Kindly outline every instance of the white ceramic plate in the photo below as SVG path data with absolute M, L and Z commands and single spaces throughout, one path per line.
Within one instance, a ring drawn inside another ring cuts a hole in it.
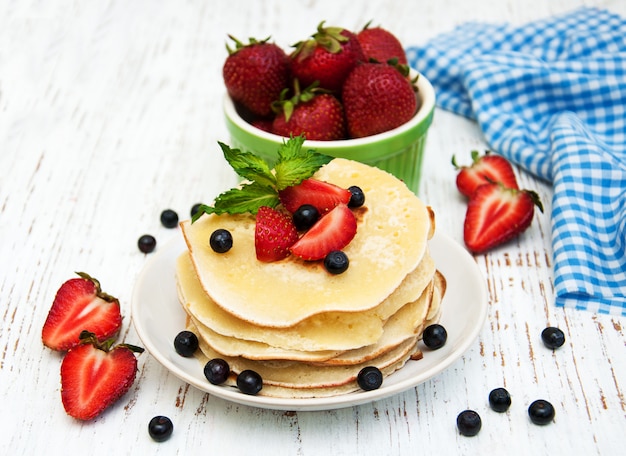
M 295 399 L 286 399 L 246 395 L 231 387 L 211 385 L 204 376 L 203 367 L 197 359 L 180 357 L 172 347 L 174 338 L 185 326 L 185 315 L 178 301 L 175 279 L 175 260 L 185 247 L 182 236 L 170 242 L 156 252 L 141 272 L 135 286 L 132 299 L 132 319 L 137 332 L 147 351 L 176 376 L 199 389 L 232 402 L 269 409 L 302 411 L 334 409 L 362 404 L 390 396 L 414 387 L 440 373 L 458 359 L 474 343 L 485 321 L 487 310 L 486 284 L 472 257 L 459 245 L 445 234 L 437 233 L 430 242 L 431 254 L 438 268 L 446 278 L 448 286 L 442 305 L 441 324 L 447 329 L 448 337 L 446 345 L 439 350 L 431 351 L 425 348 L 423 359 L 409 362 L 401 369 L 387 378 L 379 389 L 371 391 L 360 391 L 329 398 Z

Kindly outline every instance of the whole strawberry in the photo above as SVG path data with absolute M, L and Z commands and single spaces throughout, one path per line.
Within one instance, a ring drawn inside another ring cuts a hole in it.
M 543 206 L 536 192 L 529 190 L 523 190 L 506 187 L 500 183 L 487 183 L 476 188 L 469 200 L 464 223 L 464 241 L 468 249 L 474 253 L 482 253 L 514 238 L 524 231 L 530 226 L 534 213 L 535 205 L 543 213 Z
M 365 57 L 365 61 L 369 61 L 373 59 L 379 62 L 386 62 L 392 59 L 396 59 L 399 64 L 407 65 L 407 60 L 404 48 L 396 36 L 389 31 L 380 27 L 369 28 L 370 23 L 367 23 L 363 30 L 358 33 L 357 38 L 363 51 Z
M 314 88 L 307 88 L 301 93 L 296 79 L 294 96 L 286 100 L 282 100 L 274 104 L 277 114 L 273 120 L 272 133 L 286 137 L 303 135 L 307 140 L 338 140 L 345 139 L 346 133 L 344 110 L 340 101 L 330 93 L 316 92 Z
M 350 74 L 346 80 L 343 89 L 342 97 L 346 118 L 349 137 L 356 138 L 368 136 L 388 131 L 405 123 L 413 117 L 417 109 L 417 101 L 415 89 L 411 81 L 407 79 L 408 67 L 404 66 L 396 66 L 385 63 L 364 63 L 357 66 Z
M 81 335 L 81 344 L 68 351 L 61 364 L 61 396 L 63 405 L 68 415 L 81 420 L 89 420 L 94 418 L 115 402 L 128 391 L 134 382 L 137 370 L 137 360 L 134 354 L 143 352 L 143 348 L 125 344 L 121 344 L 111 348 L 112 339 L 103 343 L 98 342 L 92 332 L 84 331 Z
M 232 100 L 249 111 L 252 115 L 264 117 L 272 114 L 271 104 L 279 98 L 281 91 L 289 84 L 289 59 L 285 52 L 278 46 L 265 40 L 259 41 L 251 37 L 249 44 L 244 44 L 235 38 L 229 35 L 236 45 L 233 51 L 227 46 L 229 54 L 223 66 L 223 77 L 227 91 Z
M 299 80 L 303 87 L 309 86 L 319 80 L 319 87 L 338 93 L 340 92 L 346 78 L 359 61 L 364 61 L 363 52 L 355 34 L 348 30 L 338 27 L 324 27 L 322 21 L 318 27 L 317 32 L 308 40 L 297 43 L 294 51 L 291 55 L 291 67 L 292 75 Z
M 95 334 L 96 338 L 100 340 L 109 339 L 118 333 L 122 323 L 119 301 L 114 297 L 102 291 L 99 281 L 85 273 L 78 272 L 79 278 L 70 279 L 63 283 L 56 294 L 42 330 L 42 340 L 45 345 L 53 350 L 64 351 L 80 344 L 79 336 L 83 330 L 87 330 Z

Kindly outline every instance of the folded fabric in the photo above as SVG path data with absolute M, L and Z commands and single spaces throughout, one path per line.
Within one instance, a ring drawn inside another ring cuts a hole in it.
M 423 46 L 407 48 L 409 64 L 430 80 L 436 89 L 439 107 L 476 120 L 482 130 L 491 149 L 505 156 L 539 178 L 552 182 L 554 191 L 551 217 L 554 258 L 555 305 L 626 316 L 626 21 L 617 15 L 597 8 L 581 8 L 565 14 L 521 26 L 468 23 L 435 38 Z

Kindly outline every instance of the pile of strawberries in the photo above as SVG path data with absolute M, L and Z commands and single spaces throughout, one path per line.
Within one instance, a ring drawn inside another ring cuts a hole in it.
M 460 193 L 469 199 L 464 224 L 464 241 L 468 249 L 473 253 L 483 253 L 518 236 L 529 227 L 533 219 L 535 205 L 543 213 L 543 206 L 537 193 L 531 190 L 519 189 L 516 177 L 510 162 L 500 155 L 488 153 L 481 155 L 476 151 L 472 151 L 472 163 L 468 166 L 458 166 L 453 156 L 452 163 L 458 171 L 456 185 Z
M 127 344 L 113 345 L 122 325 L 122 318 L 118 299 L 102 291 L 98 281 L 85 273 L 78 273 L 79 277 L 70 279 L 62 284 L 56 295 L 42 330 L 42 340 L 45 346 L 59 352 L 66 352 L 61 365 L 61 397 L 64 408 L 69 415 L 80 420 L 89 420 L 94 418 L 124 395 L 130 388 L 134 382 L 137 370 L 137 359 L 134 353 L 143 353 L 143 348 Z
M 323 21 L 311 37 L 297 43 L 291 52 L 287 53 L 275 43 L 251 38 L 247 45 L 231 36 L 236 46 L 229 53 L 223 66 L 223 77 L 227 91 L 243 118 L 258 128 L 285 137 L 302 135 L 308 140 L 337 140 L 364 137 L 388 131 L 407 122 L 415 115 L 419 105 L 414 81 L 410 79 L 406 56 L 402 45 L 392 33 L 380 27 L 371 28 L 367 25 L 358 34 L 341 27 L 325 27 Z
M 277 261 L 287 257 L 291 253 L 307 261 L 323 260 L 330 252 L 341 250 L 351 242 L 357 232 L 357 219 L 349 206 L 352 195 L 351 191 L 329 183 L 310 178 L 294 186 L 287 187 L 279 193 L 280 200 L 287 213 L 265 206 L 261 207 L 256 215 L 255 236 L 255 246 L 257 259 L 266 262 Z M 305 205 L 313 206 L 318 213 L 315 222 L 300 236 L 292 216 Z

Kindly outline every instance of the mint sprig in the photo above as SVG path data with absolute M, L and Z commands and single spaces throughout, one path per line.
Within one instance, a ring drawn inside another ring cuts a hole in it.
M 288 138 L 278 149 L 278 158 L 273 170 L 265 159 L 250 152 L 240 150 L 219 142 L 225 158 L 237 174 L 244 179 L 244 183 L 239 186 L 222 193 L 215 199 L 213 206 L 201 205 L 197 212 L 192 216 L 192 224 L 203 214 L 235 214 L 248 213 L 255 214 L 261 206 L 275 207 L 280 203 L 279 196 L 279 191 L 291 186 L 299 184 L 303 180 L 309 178 L 322 166 L 331 161 L 333 157 L 322 154 L 312 150 L 303 150 L 304 136 Z

